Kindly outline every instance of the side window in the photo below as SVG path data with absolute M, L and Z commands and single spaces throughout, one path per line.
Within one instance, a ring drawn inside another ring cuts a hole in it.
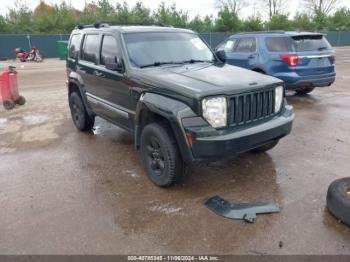
M 81 35 L 79 34 L 74 34 L 76 35 L 72 35 L 69 48 L 68 55 L 71 59 L 72 58 L 76 59 L 78 56 L 80 49 Z
M 102 46 L 101 51 L 101 56 L 100 63 L 101 65 L 105 65 L 105 58 L 107 57 L 114 58 L 118 57 L 118 48 L 116 39 L 113 36 L 105 35 L 103 38 Z
M 241 53 L 251 53 L 256 51 L 256 39 L 252 37 L 248 38 L 244 38 L 240 39 L 234 51 L 234 52 Z
M 84 44 L 81 56 L 81 59 L 87 61 L 95 63 L 97 63 L 98 59 L 99 50 L 100 42 L 100 36 L 98 35 L 86 35 L 84 39 Z
M 220 45 L 217 50 L 220 51 L 224 50 L 226 52 L 233 52 L 233 49 L 237 40 L 235 39 L 228 39 L 228 40 Z
M 265 41 L 267 48 L 270 52 L 284 52 L 291 51 L 291 44 L 288 37 L 269 37 L 265 39 Z

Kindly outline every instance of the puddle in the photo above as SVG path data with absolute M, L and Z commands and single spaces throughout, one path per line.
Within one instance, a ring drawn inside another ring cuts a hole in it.
M 24 116 L 23 119 L 25 123 L 25 124 L 30 125 L 36 125 L 44 123 L 49 120 L 49 117 L 45 115 L 31 115 L 29 116 Z

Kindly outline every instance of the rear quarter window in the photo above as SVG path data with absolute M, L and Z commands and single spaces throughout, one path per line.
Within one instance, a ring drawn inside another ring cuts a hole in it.
M 76 35 L 72 35 L 69 47 L 68 54 L 69 57 L 72 58 L 76 59 L 78 56 L 80 50 L 81 36 L 80 34 L 74 34 Z
M 97 63 L 99 54 L 100 38 L 100 36 L 98 35 L 90 34 L 92 35 L 87 34 L 89 35 L 85 35 L 82 53 L 81 55 L 81 59 L 89 62 L 96 63 Z
M 289 37 L 267 37 L 265 40 L 266 45 L 267 49 L 271 52 L 288 52 L 292 51 L 291 41 Z

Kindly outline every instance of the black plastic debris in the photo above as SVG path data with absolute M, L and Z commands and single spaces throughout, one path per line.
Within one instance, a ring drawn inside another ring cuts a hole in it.
M 256 218 L 257 214 L 263 214 L 276 213 L 281 211 L 275 204 L 267 203 L 232 203 L 218 196 L 214 196 L 206 201 L 205 206 L 209 209 L 218 215 L 231 219 L 244 220 L 249 223 L 254 223 Z

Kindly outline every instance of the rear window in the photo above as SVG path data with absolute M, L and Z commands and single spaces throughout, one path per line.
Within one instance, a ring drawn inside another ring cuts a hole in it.
M 292 48 L 291 41 L 289 37 L 269 37 L 265 39 L 265 42 L 267 47 L 270 52 L 290 52 Z
M 81 36 L 80 34 L 74 34 L 76 35 L 72 35 L 70 44 L 68 54 L 70 58 L 77 58 L 80 50 L 80 46 Z
M 81 59 L 87 61 L 95 63 L 97 63 L 99 53 L 100 37 L 99 35 L 86 35 L 85 37 L 83 50 L 82 51 Z
M 300 36 L 296 36 L 292 37 L 293 41 L 293 44 L 295 51 L 299 52 L 310 51 L 319 51 L 331 49 L 331 47 L 326 38 L 322 35 L 302 35 Z

